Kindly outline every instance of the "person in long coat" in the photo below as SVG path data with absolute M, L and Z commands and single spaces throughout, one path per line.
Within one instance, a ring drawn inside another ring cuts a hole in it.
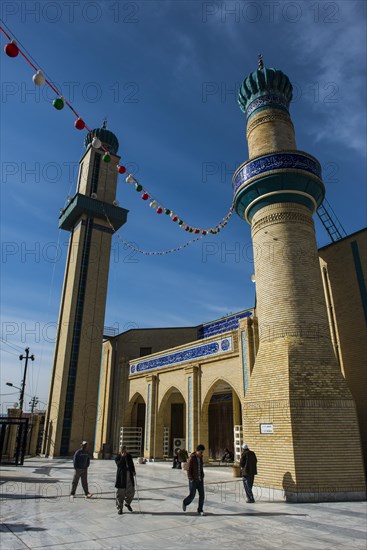
M 242 446 L 242 452 L 240 460 L 241 473 L 243 478 L 243 483 L 247 498 L 246 503 L 255 503 L 254 496 L 252 490 L 255 475 L 257 475 L 257 458 L 255 453 L 249 449 L 248 445 L 245 442 Z
M 126 504 L 126 508 L 131 512 L 133 512 L 131 505 L 135 492 L 135 483 L 134 478 L 136 474 L 132 457 L 127 451 L 125 446 L 121 446 L 119 455 L 115 459 L 117 468 L 115 488 L 117 489 L 116 494 L 116 505 L 118 510 L 118 514 L 123 514 L 123 505 Z

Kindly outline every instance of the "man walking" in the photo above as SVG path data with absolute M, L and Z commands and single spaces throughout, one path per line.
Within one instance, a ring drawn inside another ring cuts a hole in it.
M 118 514 L 122 514 L 124 502 L 125 501 L 127 509 L 131 512 L 133 512 L 131 505 L 135 492 L 135 486 L 134 477 L 136 474 L 134 464 L 131 455 L 127 451 L 126 446 L 120 446 L 120 454 L 115 459 L 117 468 L 115 488 L 117 489 L 116 494 L 116 505 L 118 510 Z
M 257 458 L 255 453 L 249 449 L 248 445 L 245 442 L 242 446 L 242 452 L 240 460 L 241 472 L 243 479 L 243 483 L 247 498 L 246 503 L 253 503 L 255 502 L 252 490 L 255 475 L 257 475 Z
M 186 511 L 187 506 L 191 504 L 196 494 L 197 490 L 199 494 L 198 513 L 201 516 L 206 516 L 203 510 L 204 498 L 205 498 L 204 487 L 203 454 L 205 447 L 201 444 L 197 446 L 196 451 L 190 455 L 187 472 L 189 480 L 189 487 L 190 493 L 183 501 L 182 505 L 183 511 Z
M 91 498 L 93 495 L 89 492 L 88 488 L 87 471 L 90 464 L 90 459 L 89 454 L 86 449 L 87 447 L 87 442 L 83 441 L 80 448 L 75 453 L 73 457 L 73 464 L 75 471 L 72 483 L 72 486 L 70 495 L 70 499 L 73 500 L 75 495 L 76 490 L 80 479 L 81 479 L 82 487 L 84 491 L 86 498 Z

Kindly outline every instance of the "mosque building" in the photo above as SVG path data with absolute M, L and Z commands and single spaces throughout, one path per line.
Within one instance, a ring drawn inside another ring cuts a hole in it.
M 255 481 L 261 487 L 284 492 L 289 501 L 365 499 L 364 466 L 367 462 L 366 358 L 367 297 L 365 267 L 367 263 L 367 232 L 366 228 L 317 250 L 313 216 L 322 205 L 325 193 L 319 161 L 307 153 L 297 150 L 293 124 L 288 110 L 292 97 L 292 84 L 282 71 L 265 67 L 260 56 L 258 69 L 245 78 L 239 93 L 239 103 L 247 121 L 247 139 L 250 158 L 237 169 L 233 177 L 234 207 L 238 215 L 251 226 L 253 245 L 263 252 L 255 257 L 256 307 L 196 327 L 135 329 L 102 340 L 112 231 L 126 223 L 127 213 L 115 201 L 118 140 L 105 126 L 92 132 L 108 148 L 113 162 L 103 163 L 103 152 L 87 138 L 85 155 L 81 160 L 76 194 L 60 217 L 60 227 L 71 232 L 60 311 L 59 324 L 45 430 L 43 452 L 50 456 L 71 455 L 85 438 L 94 449 L 94 458 L 109 458 L 123 442 L 133 454 L 154 461 L 171 457 L 181 447 L 193 452 L 198 443 L 205 444 L 207 460 L 217 460 L 227 446 L 238 457 L 243 440 L 257 453 L 259 473 Z M 347 465 L 347 475 L 341 476 L 341 465 Z M 76 250 L 72 260 L 69 251 Z

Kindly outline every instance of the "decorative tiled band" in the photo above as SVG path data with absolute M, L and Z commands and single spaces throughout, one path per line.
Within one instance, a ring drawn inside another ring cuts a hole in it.
M 163 355 L 158 357 L 137 362 L 130 362 L 130 374 L 136 374 L 153 369 L 161 368 L 175 365 L 186 362 L 224 353 L 231 352 L 233 348 L 233 341 L 231 336 L 216 340 L 203 345 L 193 346 L 177 352 Z
M 252 315 L 252 311 L 246 311 L 230 316 L 226 317 L 217 321 L 210 323 L 208 323 L 199 328 L 198 337 L 204 339 L 210 337 L 212 337 L 224 332 L 229 332 L 227 331 L 238 329 L 239 325 L 239 321 L 243 318 L 248 317 Z
M 238 169 L 233 178 L 233 189 L 235 194 L 239 187 L 255 177 L 277 170 L 301 170 L 316 176 L 321 179 L 321 167 L 319 162 L 314 158 L 302 153 L 284 152 L 280 153 L 275 153 L 256 158 L 245 163 Z
M 283 94 L 278 94 L 272 93 L 274 94 L 269 94 L 260 96 L 249 104 L 246 110 L 246 114 L 248 118 L 258 109 L 268 107 L 282 109 L 288 111 L 289 103 Z

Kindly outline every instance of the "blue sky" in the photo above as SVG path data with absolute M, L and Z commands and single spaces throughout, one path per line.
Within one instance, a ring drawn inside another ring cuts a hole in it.
M 119 153 L 149 192 L 195 227 L 212 227 L 226 214 L 232 201 L 231 178 L 236 167 L 248 158 L 245 134 L 245 119 L 236 102 L 237 89 L 243 79 L 257 67 L 257 52 L 262 52 L 265 65 L 283 70 L 294 84 L 295 94 L 290 110 L 295 127 L 297 147 L 317 157 L 322 164 L 327 197 L 348 234 L 366 226 L 366 8 L 364 2 L 233 2 L 167 1 L 107 2 L 2 2 L 2 18 L 92 128 L 100 126 L 104 116 L 121 143 Z M 14 59 L 0 54 L 2 87 L 1 106 L 1 224 L 2 258 L 1 269 L 2 305 L 1 379 L 2 411 L 18 399 L 4 383 L 20 384 L 22 376 L 18 353 L 28 345 L 37 358 L 30 368 L 26 392 L 47 402 L 55 334 L 69 234 L 58 230 L 58 211 L 75 191 L 77 164 L 83 153 L 84 132 L 74 130 L 71 110 L 56 111 L 51 104 L 54 94 L 48 88 L 35 88 L 32 82 L 33 71 L 20 56 Z M 253 269 L 250 227 L 234 214 L 225 230 L 176 253 L 155 257 L 132 254 L 114 237 L 105 325 L 117 326 L 121 332 L 130 328 L 196 325 L 254 305 Z M 118 188 L 119 204 L 129 210 L 128 222 L 120 232 L 123 238 L 144 250 L 163 250 L 183 244 L 188 238 L 168 217 L 156 215 L 121 176 Z M 328 236 L 316 218 L 316 234 L 319 247 L 329 243 Z

